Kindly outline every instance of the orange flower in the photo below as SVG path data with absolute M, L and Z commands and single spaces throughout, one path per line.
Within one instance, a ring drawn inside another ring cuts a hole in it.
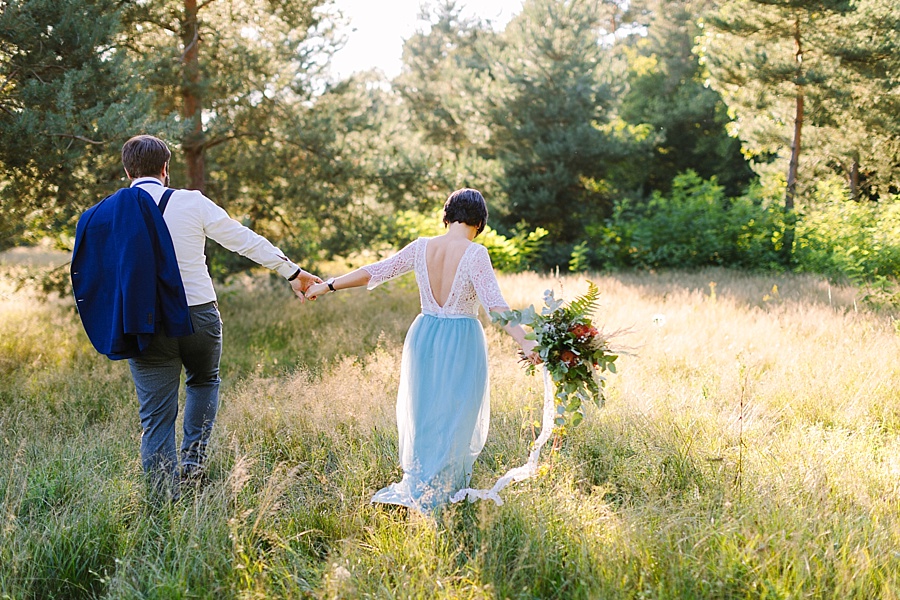
M 569 366 L 574 365 L 577 360 L 576 356 L 571 350 L 566 350 L 562 352 L 560 357 L 562 362 Z
M 578 339 L 593 338 L 599 333 L 597 329 L 587 324 L 576 324 L 568 330 Z

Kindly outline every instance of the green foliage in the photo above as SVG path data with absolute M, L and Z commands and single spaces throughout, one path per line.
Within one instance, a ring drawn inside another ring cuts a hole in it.
M 166 128 L 165 119 L 152 112 L 153 94 L 141 86 L 142 75 L 133 60 L 128 56 L 119 40 L 125 10 L 124 3 L 111 0 L 88 2 L 81 0 L 8 0 L 0 8 L 0 176 L 0 249 L 21 243 L 73 233 L 77 214 L 121 186 L 122 173 L 119 161 L 120 144 L 137 130 Z
M 815 195 L 818 201 L 809 206 L 798 224 L 797 261 L 799 270 L 824 274 L 837 279 L 845 278 L 864 289 L 867 298 L 874 303 L 897 304 L 896 283 L 900 278 L 900 202 L 875 203 L 869 202 L 858 203 L 846 201 L 846 192 L 838 180 L 821 182 Z
M 795 174 L 799 195 L 814 189 L 818 180 L 835 175 L 846 180 L 852 198 L 886 199 L 896 189 L 900 136 L 897 124 L 897 74 L 900 38 L 895 3 L 883 0 L 770 2 L 766 0 L 744 0 L 722 3 L 705 20 L 705 35 L 699 39 L 698 50 L 710 74 L 709 85 L 721 92 L 735 121 L 729 126 L 731 133 L 741 139 L 745 154 L 754 157 L 753 166 L 762 175 L 774 169 Z M 786 203 L 793 192 L 792 175 L 788 176 Z M 797 161 L 790 167 L 791 155 Z
M 590 268 L 590 256 L 591 252 L 588 242 L 584 241 L 575 246 L 572 252 L 569 262 L 569 271 L 575 273 L 585 272 Z
M 715 176 L 730 196 L 737 196 L 744 192 L 754 174 L 742 153 L 740 140 L 729 135 L 727 128 L 732 119 L 720 94 L 705 82 L 706 75 L 697 54 L 693 52 L 694 40 L 702 33 L 697 17 L 709 8 L 710 2 L 668 2 L 661 0 L 643 0 L 633 4 L 645 8 L 636 15 L 636 20 L 647 28 L 646 36 L 635 36 L 621 44 L 628 63 L 627 89 L 622 96 L 618 115 L 629 124 L 645 124 L 651 133 L 652 148 L 639 161 L 627 162 L 620 167 L 622 183 L 632 180 L 627 189 L 638 188 L 648 194 L 653 191 L 668 192 L 672 182 L 679 173 L 692 169 L 706 179 Z
M 605 17 L 615 7 L 601 3 L 580 1 L 528 0 L 503 33 L 502 43 L 495 50 L 493 70 L 491 144 L 504 172 L 503 187 L 508 203 L 502 210 L 501 221 L 507 228 L 524 219 L 530 227 L 544 227 L 553 243 L 569 244 L 578 240 L 586 223 L 601 215 L 609 207 L 610 197 L 589 182 L 602 180 L 607 172 L 607 165 L 627 153 L 630 145 L 602 127 L 610 121 L 616 73 L 611 67 L 613 56 L 601 43 Z
M 854 4 L 855 10 L 842 20 L 840 34 L 827 39 L 827 52 L 841 62 L 841 74 L 829 80 L 831 112 L 836 116 L 829 123 L 832 129 L 829 141 L 837 147 L 838 152 L 832 153 L 830 166 L 837 167 L 849 176 L 852 198 L 862 196 L 874 199 L 888 197 L 892 190 L 900 189 L 900 122 L 895 116 L 900 113 L 900 99 L 894 91 L 900 87 L 900 16 L 892 0 L 857 0 Z
M 778 209 L 768 206 L 752 193 L 738 198 L 727 198 L 715 179 L 705 180 L 691 170 L 676 177 L 668 197 L 656 192 L 644 206 L 624 199 L 618 203 L 611 218 L 603 225 L 594 229 L 596 244 L 596 261 L 608 267 L 673 268 L 695 268 L 714 265 L 754 269 L 770 269 L 776 267 L 781 215 Z

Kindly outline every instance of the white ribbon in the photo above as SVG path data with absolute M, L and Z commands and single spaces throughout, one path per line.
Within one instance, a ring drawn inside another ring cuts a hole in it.
M 499 492 L 512 482 L 518 482 L 532 477 L 537 473 L 539 457 L 542 448 L 549 439 L 555 427 L 556 406 L 555 401 L 555 387 L 546 367 L 542 367 L 544 384 L 544 401 L 541 433 L 534 443 L 528 459 L 524 465 L 511 469 L 498 480 L 490 490 L 467 488 L 461 489 L 451 498 L 451 502 L 456 503 L 468 498 L 469 502 L 474 502 L 479 499 L 491 499 L 498 505 L 503 505 L 503 500 L 499 497 Z

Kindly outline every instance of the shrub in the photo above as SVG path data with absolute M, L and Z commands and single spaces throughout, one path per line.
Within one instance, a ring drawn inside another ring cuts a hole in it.
M 795 256 L 799 270 L 824 274 L 834 278 L 845 277 L 858 285 L 880 277 L 900 278 L 900 202 L 879 203 L 869 202 L 860 203 L 848 201 L 835 192 L 834 182 L 823 182 L 817 190 L 817 197 L 825 201 L 811 205 L 797 223 L 797 244 L 795 248 Z
M 607 267 L 670 268 L 696 268 L 706 266 L 723 266 L 754 269 L 770 269 L 778 264 L 777 252 L 781 237 L 782 214 L 778 209 L 766 205 L 755 190 L 742 197 L 726 198 L 723 187 L 717 184 L 715 177 L 705 180 L 691 170 L 676 176 L 668 197 L 656 191 L 647 203 L 641 205 L 626 199 L 616 203 L 613 214 L 604 225 L 591 229 L 597 241 L 596 255 L 599 263 Z

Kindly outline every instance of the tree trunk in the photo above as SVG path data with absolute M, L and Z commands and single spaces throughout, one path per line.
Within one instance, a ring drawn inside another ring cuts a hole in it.
M 795 203 L 802 128 L 804 113 L 804 90 L 799 80 L 802 74 L 802 57 L 803 53 L 801 41 L 799 16 L 796 16 L 794 25 L 795 59 L 797 67 L 796 100 L 794 127 L 788 173 L 785 200 L 785 226 L 782 250 L 782 259 L 785 265 L 790 265 L 792 261 L 796 217 L 794 211 Z
M 804 108 L 804 96 L 802 87 L 797 86 L 796 104 L 793 136 L 791 148 L 791 154 L 787 178 L 787 186 L 785 200 L 785 208 L 788 213 L 794 210 L 795 202 L 799 157 L 800 153 L 802 127 Z
M 188 188 L 205 192 L 204 135 L 202 120 L 202 103 L 200 83 L 199 48 L 200 43 L 197 0 L 184 0 L 184 20 L 182 26 L 182 38 L 184 53 L 182 58 L 183 68 L 182 97 L 183 104 L 182 115 L 186 123 L 190 124 L 190 129 L 182 143 L 187 171 Z
M 859 160 L 858 153 L 855 153 L 852 160 L 851 169 L 849 175 L 849 182 L 851 198 L 854 202 L 859 200 Z

